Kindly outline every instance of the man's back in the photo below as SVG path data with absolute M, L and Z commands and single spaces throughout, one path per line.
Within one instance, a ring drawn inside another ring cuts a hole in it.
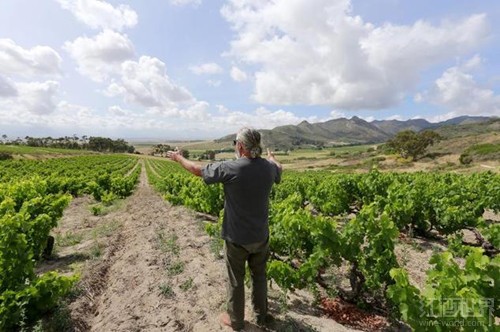
M 280 182 L 280 171 L 274 163 L 260 157 L 258 158 L 241 158 L 231 161 L 211 164 L 203 169 L 202 176 L 206 183 L 223 183 L 224 187 L 225 201 L 224 220 L 222 232 L 222 237 L 229 241 L 243 245 L 265 241 L 269 235 L 268 223 L 269 196 L 273 183 Z

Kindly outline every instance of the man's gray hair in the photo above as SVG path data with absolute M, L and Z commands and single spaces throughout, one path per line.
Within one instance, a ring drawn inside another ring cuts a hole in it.
M 251 158 L 256 158 L 261 156 L 263 150 L 261 144 L 261 134 L 257 130 L 246 127 L 243 127 L 238 133 L 235 140 L 238 140 L 250 154 Z

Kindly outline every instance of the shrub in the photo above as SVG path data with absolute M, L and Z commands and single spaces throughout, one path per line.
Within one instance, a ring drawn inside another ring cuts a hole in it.
M 460 155 L 459 160 L 460 164 L 464 165 L 468 165 L 472 163 L 473 159 L 471 155 L 468 153 L 465 152 Z
M 12 153 L 8 152 L 0 152 L 0 160 L 6 160 L 13 159 Z

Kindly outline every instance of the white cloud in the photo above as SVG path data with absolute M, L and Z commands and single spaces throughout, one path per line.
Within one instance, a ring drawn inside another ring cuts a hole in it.
M 342 118 L 346 118 L 347 117 L 345 113 L 337 110 L 332 110 L 330 113 L 330 117 L 334 119 Z
M 216 105 L 217 110 L 220 115 L 230 114 L 230 110 L 226 107 L 223 105 L 220 104 Z
M 95 0 L 57 0 L 64 9 L 71 11 L 76 18 L 90 27 L 94 29 L 109 29 L 121 31 L 124 27 L 134 27 L 138 21 L 137 13 L 127 5 L 121 4 L 115 7 L 105 1 Z
M 108 111 L 109 113 L 116 116 L 126 116 L 130 114 L 130 112 L 121 108 L 121 107 L 117 105 L 114 105 L 110 107 L 109 106 Z
M 72 104 L 66 101 L 60 101 L 57 106 L 57 111 L 44 119 L 39 119 L 36 121 L 52 121 L 54 127 L 65 130 L 71 128 L 82 133 L 95 132 L 100 132 L 101 135 L 109 136 L 108 130 L 123 129 L 134 129 L 141 128 L 148 129 L 148 121 L 143 121 L 143 116 L 122 109 L 118 106 L 112 106 L 108 109 L 109 113 L 103 115 L 96 111 L 88 107 L 80 105 Z M 127 117 L 117 114 L 113 114 L 112 108 L 115 111 L 127 113 Z
M 190 105 L 186 107 L 181 108 L 174 105 L 170 105 L 167 107 L 155 107 L 149 108 L 145 113 L 152 116 L 158 116 L 163 119 L 167 118 L 171 119 L 175 121 L 179 120 L 178 125 L 181 126 L 190 125 L 195 126 L 192 128 L 196 128 L 196 126 L 204 126 L 209 122 L 210 118 L 210 114 L 207 112 L 209 105 L 206 101 L 196 101 Z M 187 122 L 183 120 L 190 120 Z
M 483 61 L 479 55 L 477 54 L 475 55 L 465 63 L 462 66 L 465 70 L 470 71 L 474 70 L 480 67 L 481 67 Z
M 401 115 L 395 114 L 396 115 L 392 115 L 386 118 L 385 120 L 394 120 L 403 121 L 403 117 Z
M 30 133 L 39 131 L 39 135 L 66 135 L 76 133 L 80 135 L 99 135 L 109 137 L 118 136 L 123 137 L 124 133 L 142 131 L 147 133 L 152 129 L 170 128 L 168 122 L 157 119 L 144 117 L 144 115 L 122 110 L 127 113 L 127 116 L 122 116 L 110 113 L 103 115 L 86 106 L 73 104 L 66 101 L 61 101 L 54 105 L 54 111 L 49 114 L 44 114 L 32 113 L 23 108 L 19 108 L 7 110 L 4 108 L 0 99 L 0 125 L 7 126 L 11 126 L 27 128 L 26 131 Z
M 0 110 L 13 114 L 47 115 L 48 114 L 53 113 L 57 106 L 57 95 L 59 88 L 59 83 L 55 81 L 48 81 L 44 82 L 17 83 L 14 87 L 18 94 L 12 98 L 0 99 Z
M 25 108 L 29 112 L 41 115 L 51 113 L 55 110 L 57 101 L 56 97 L 59 87 L 59 83 L 55 81 L 48 81 L 41 83 L 38 82 L 22 83 L 17 84 L 19 92 L 18 100 L 21 106 Z
M 233 80 L 237 82 L 242 82 L 247 80 L 247 75 L 245 72 L 234 66 L 231 69 L 230 75 Z
M 448 113 L 436 115 L 429 118 L 426 120 L 432 123 L 436 123 L 448 120 L 456 117 L 460 115 L 455 112 L 446 112 Z
M 271 1 L 232 0 L 220 10 L 237 34 L 228 53 L 239 61 L 256 65 L 254 99 L 258 102 L 269 104 L 283 104 L 329 105 L 343 110 L 379 109 L 397 105 L 416 87 L 421 73 L 434 65 L 474 50 L 489 36 L 489 30 L 485 14 L 473 15 L 460 21 L 448 21 L 436 26 L 422 20 L 410 25 L 400 25 L 386 24 L 379 26 L 364 22 L 362 18 L 351 14 L 351 0 L 281 0 Z
M 121 83 L 122 93 L 128 102 L 136 103 L 146 107 L 161 106 L 167 106 L 182 103 L 192 103 L 194 99 L 190 92 L 185 88 L 174 84 L 166 74 L 165 64 L 157 58 L 146 56 L 141 56 L 138 62 L 134 61 L 127 61 L 122 64 L 121 73 Z
M 272 111 L 262 107 L 257 108 L 256 110 L 250 113 L 239 111 L 232 111 L 221 105 L 217 105 L 219 115 L 212 116 L 212 123 L 217 125 L 222 128 L 227 128 L 225 129 L 235 131 L 242 127 L 247 126 L 260 129 L 271 129 L 278 126 L 293 124 L 297 124 L 304 120 L 311 122 L 317 122 L 318 118 L 316 116 L 308 117 L 299 117 L 291 112 L 282 110 Z
M 300 117 L 290 112 L 279 110 L 274 111 L 261 107 L 249 113 L 231 110 L 222 105 L 217 105 L 218 112 L 212 114 L 208 112 L 210 106 L 207 102 L 196 101 L 183 108 L 177 107 L 166 108 L 162 107 L 152 107 L 134 112 L 115 105 L 108 107 L 105 113 L 90 108 L 86 106 L 73 104 L 66 101 L 56 101 L 54 93 L 50 93 L 45 89 L 47 97 L 51 97 L 50 102 L 51 112 L 30 109 L 14 101 L 0 99 L 0 126 L 13 126 L 19 128 L 24 128 L 31 133 L 37 131 L 42 135 L 47 135 L 43 130 L 50 130 L 50 135 L 67 135 L 75 133 L 90 135 L 129 137 L 169 137 L 178 139 L 197 138 L 203 139 L 212 138 L 218 138 L 234 132 L 244 126 L 249 126 L 260 129 L 270 129 L 280 125 L 297 124 L 304 120 L 311 122 L 326 121 L 315 117 Z M 37 89 L 33 88 L 22 87 L 25 96 L 29 90 L 35 90 L 42 91 L 41 86 Z M 36 104 L 40 103 L 44 98 L 39 98 Z M 47 86 L 53 83 L 45 82 Z
M 45 74 L 52 75 L 60 73 L 60 68 L 62 60 L 58 53 L 48 46 L 36 46 L 30 49 L 26 49 L 18 45 L 12 39 L 0 39 L 0 73 L 7 75 L 14 75 L 29 76 L 41 74 Z
M 207 83 L 209 86 L 216 87 L 218 87 L 223 83 L 219 80 L 208 80 Z
M 377 119 L 373 116 L 357 116 L 360 118 L 368 122 L 372 122 L 373 121 Z M 352 120 L 352 117 L 351 118 Z
M 481 85 L 475 81 L 470 71 L 472 71 L 480 66 L 481 60 L 479 56 L 475 56 L 462 65 L 455 66 L 448 69 L 435 82 L 434 86 L 428 91 L 418 94 L 415 100 L 420 102 L 425 101 L 444 107 L 451 112 L 433 120 L 445 120 L 455 116 L 464 115 L 496 115 L 500 114 L 500 95 L 496 94 L 493 90 Z
M 110 84 L 106 92 L 107 96 L 122 96 L 126 102 L 142 106 L 146 108 L 149 113 L 169 117 L 179 117 L 187 119 L 206 119 L 207 113 L 208 103 L 196 100 L 187 89 L 174 83 L 166 73 L 165 64 L 157 58 L 146 56 L 141 56 L 138 62 L 134 61 L 127 61 L 122 64 L 120 80 Z
M 66 101 L 62 101 L 58 103 L 58 114 L 53 118 L 66 119 L 68 120 L 60 121 L 58 122 L 72 122 L 71 118 L 72 119 L 79 119 L 78 122 L 84 118 L 90 118 L 99 116 L 93 112 L 90 108 L 80 105 L 72 104 Z
M 223 70 L 218 64 L 214 63 L 207 63 L 197 66 L 192 66 L 188 69 L 194 73 L 198 75 L 207 74 L 218 74 L 223 72 Z
M 16 87 L 15 87 L 13 82 L 12 82 L 7 78 L 6 78 L 1 75 L 0 76 L 0 97 L 6 97 L 4 98 L 17 96 L 18 93 Z
M 119 72 L 120 68 L 122 62 L 131 58 L 134 56 L 134 47 L 128 36 L 109 30 L 105 30 L 97 35 L 93 38 L 84 37 L 80 37 L 72 42 L 66 42 L 64 47 L 78 64 L 78 70 L 81 74 L 86 76 L 95 81 L 100 82 L 108 78 L 110 74 Z
M 199 6 L 202 2 L 202 0 L 170 0 L 170 3 L 174 5 L 179 6 L 192 5 L 196 7 Z

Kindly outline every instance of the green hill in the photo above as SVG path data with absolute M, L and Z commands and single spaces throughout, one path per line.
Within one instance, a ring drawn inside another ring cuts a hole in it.
M 493 132 L 500 132 L 500 118 L 463 116 L 437 123 L 431 123 L 424 119 L 412 119 L 404 121 L 396 120 L 377 120 L 369 122 L 355 116 L 350 119 L 341 118 L 318 123 L 311 123 L 304 121 L 296 125 L 280 126 L 270 130 L 259 130 L 262 134 L 262 139 L 265 146 L 284 150 L 299 147 L 334 146 L 381 143 L 386 141 L 400 131 L 409 129 L 416 131 L 431 129 L 446 137 Z M 235 139 L 235 134 L 231 134 L 214 141 L 218 143 L 230 142 Z

